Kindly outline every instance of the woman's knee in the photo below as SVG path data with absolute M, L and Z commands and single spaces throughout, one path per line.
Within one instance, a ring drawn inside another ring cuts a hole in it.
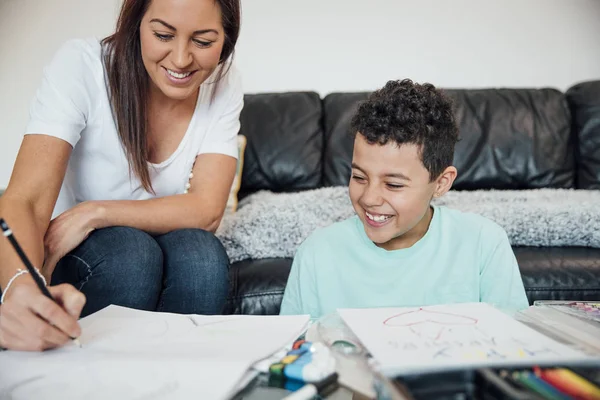
M 225 249 L 221 242 L 213 233 L 199 229 L 184 229 L 171 232 L 156 238 L 157 242 L 162 250 L 165 265 L 179 265 L 184 264 L 194 268 L 201 266 L 202 270 L 197 271 L 206 273 L 211 271 L 217 274 L 222 274 L 227 272 L 229 265 L 229 260 Z
M 120 271 L 115 274 L 126 276 L 128 281 L 137 282 L 142 286 L 156 283 L 160 284 L 162 277 L 163 256 L 161 248 L 151 235 L 145 232 L 134 228 L 124 227 L 114 227 L 109 229 L 113 232 L 106 232 L 112 236 L 111 248 L 107 258 L 114 268 Z
M 162 284 L 163 264 L 163 257 L 161 248 L 151 236 L 140 230 L 127 227 L 110 227 L 95 231 L 77 248 L 61 260 L 52 278 L 53 283 L 69 282 L 73 284 L 87 296 L 88 300 L 85 311 L 93 312 L 110 304 L 115 304 L 135 308 L 152 310 L 156 307 Z
M 214 234 L 198 229 L 186 229 L 176 231 L 157 237 L 157 242 L 161 246 L 164 257 L 164 286 L 158 310 L 182 313 L 213 314 L 220 313 L 225 302 L 229 289 L 229 260 L 223 246 Z

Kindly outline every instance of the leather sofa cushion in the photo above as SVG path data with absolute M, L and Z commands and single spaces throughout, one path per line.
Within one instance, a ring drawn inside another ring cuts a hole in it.
M 277 259 L 246 260 L 232 264 L 230 270 L 230 295 L 224 313 L 229 314 L 272 315 L 279 314 L 285 288 L 292 263 L 292 259 L 285 258 Z
M 260 190 L 269 190 L 277 192 L 313 189 L 320 186 L 322 177 L 323 131 L 321 126 L 322 108 L 319 94 L 311 92 L 295 92 L 291 93 L 276 93 L 245 95 L 245 103 L 240 117 L 241 123 L 240 133 L 248 139 L 245 152 L 241 187 L 239 197 L 241 198 L 250 193 Z
M 574 147 L 570 124 L 570 114 L 564 94 L 552 89 L 483 89 L 479 90 L 447 90 L 448 95 L 455 101 L 455 112 L 459 126 L 461 139 L 456 147 L 454 163 L 459 173 L 454 188 L 459 189 L 522 189 L 545 188 L 574 188 L 575 171 L 573 151 Z M 348 185 L 354 136 L 349 131 L 350 121 L 359 102 L 367 98 L 368 93 L 337 93 L 326 96 L 324 100 L 324 121 L 326 142 L 324 168 L 324 186 Z
M 578 188 L 587 189 L 600 189 L 600 81 L 594 81 L 592 82 L 585 82 L 574 86 L 566 92 L 566 96 L 571 108 L 573 124 L 573 130 L 577 136 L 577 140 L 576 162 L 578 166 L 577 181 Z
M 536 300 L 564 300 L 597 301 L 600 297 L 600 249 L 581 247 L 514 247 L 513 249 L 517 258 L 528 297 L 531 303 Z

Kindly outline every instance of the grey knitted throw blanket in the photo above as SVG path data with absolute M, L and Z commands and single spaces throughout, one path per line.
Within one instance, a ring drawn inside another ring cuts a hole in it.
M 600 191 L 549 189 L 538 190 L 450 192 L 440 199 L 435 200 L 435 204 L 479 214 L 493 220 L 505 229 L 513 246 L 582 246 L 600 248 Z M 277 258 L 292 258 L 298 246 L 318 227 L 324 227 L 352 216 L 354 212 L 349 199 L 347 187 L 334 187 L 294 193 L 258 192 L 242 200 L 237 212 L 224 218 L 216 234 L 224 245 L 232 262 L 248 259 Z

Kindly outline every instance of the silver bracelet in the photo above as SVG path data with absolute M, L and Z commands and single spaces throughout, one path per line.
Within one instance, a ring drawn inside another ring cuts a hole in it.
M 10 287 L 15 280 L 15 279 L 24 274 L 30 273 L 29 272 L 29 271 L 25 269 L 17 269 L 17 271 L 15 275 L 10 279 L 0 298 L 0 304 L 4 304 L 4 299 Z M 36 271 L 45 284 L 43 285 L 47 285 L 47 283 L 44 277 L 36 267 Z

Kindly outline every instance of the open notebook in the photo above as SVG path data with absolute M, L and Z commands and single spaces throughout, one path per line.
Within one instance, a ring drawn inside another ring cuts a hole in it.
M 110 306 L 81 320 L 82 332 L 80 339 L 83 348 L 70 344 L 60 349 L 39 353 L 17 352 L 8 351 L 0 353 L 0 398 L 23 399 L 43 398 L 48 399 L 178 399 L 191 398 L 224 399 L 234 394 L 238 383 L 251 365 L 288 345 L 307 329 L 309 316 L 204 316 L 146 312 L 114 306 Z

